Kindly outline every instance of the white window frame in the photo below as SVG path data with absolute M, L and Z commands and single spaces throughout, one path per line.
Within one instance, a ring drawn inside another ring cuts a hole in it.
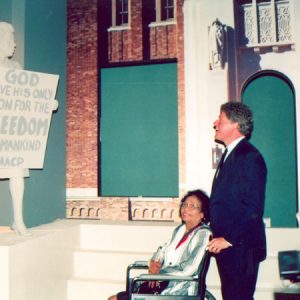
M 156 15 L 156 19 L 155 22 L 150 23 L 149 26 L 149 27 L 153 27 L 171 25 L 176 24 L 176 14 L 177 2 L 178 1 L 174 0 L 174 9 L 173 16 L 174 16 L 172 19 L 162 20 L 161 15 L 161 0 L 155 0 Z
M 117 6 L 116 1 L 118 0 L 112 0 L 112 25 L 109 29 L 108 27 L 108 31 L 112 31 L 125 30 L 130 29 L 131 9 L 131 0 L 128 0 L 128 23 L 119 25 L 116 24 L 117 16 Z

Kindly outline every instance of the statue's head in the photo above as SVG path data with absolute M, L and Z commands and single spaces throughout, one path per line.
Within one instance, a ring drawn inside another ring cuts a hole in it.
M 0 22 L 0 58 L 11 57 L 13 56 L 16 46 L 15 40 L 14 37 L 14 28 L 11 24 L 4 22 Z

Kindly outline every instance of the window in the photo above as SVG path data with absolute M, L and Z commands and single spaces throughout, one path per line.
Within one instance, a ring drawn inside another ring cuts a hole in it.
M 163 21 L 167 20 L 175 18 L 174 17 L 174 0 L 161 0 L 161 20 Z
M 156 22 L 158 23 L 162 21 L 167 21 L 174 20 L 175 18 L 175 1 L 173 0 L 155 0 L 155 6 L 156 18 Z
M 129 22 L 129 0 L 112 0 L 112 26 L 120 26 L 127 25 Z
M 173 63 L 167 64 L 156 64 L 137 66 L 105 68 L 101 69 L 101 105 L 100 109 L 101 115 L 101 142 L 99 175 L 101 186 L 101 196 L 126 196 L 135 197 L 139 196 L 150 197 L 178 197 L 178 192 L 178 105 L 177 86 L 177 64 Z

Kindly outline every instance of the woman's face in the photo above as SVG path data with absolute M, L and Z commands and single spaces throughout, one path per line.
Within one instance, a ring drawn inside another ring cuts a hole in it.
M 199 224 L 203 218 L 204 216 L 202 210 L 202 203 L 198 199 L 196 196 L 189 196 L 181 205 L 181 219 L 187 224 L 185 225 L 195 226 Z

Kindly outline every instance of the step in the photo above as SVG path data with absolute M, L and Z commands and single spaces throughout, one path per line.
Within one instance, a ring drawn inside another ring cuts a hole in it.
M 278 264 L 278 260 L 277 256 L 268 256 L 267 259 L 262 262 L 261 263 L 259 269 L 258 280 L 257 282 L 263 284 L 261 285 L 266 285 L 272 287 L 277 287 L 281 285 L 281 280 L 280 280 Z
M 79 250 L 74 252 L 74 271 L 73 275 L 77 278 L 103 279 L 104 278 L 112 280 L 123 280 L 126 275 L 127 266 L 135 261 L 140 260 L 148 261 L 152 253 L 147 252 L 147 253 L 136 252 L 130 251 L 132 252 L 111 251 Z
M 274 294 L 273 296 L 274 289 L 270 287 L 257 287 L 254 295 L 254 299 L 257 300 L 274 300 Z M 207 288 L 213 295 L 217 300 L 222 300 L 221 291 L 219 287 L 218 286 L 214 286 L 208 285 Z
M 179 224 L 171 223 L 166 223 L 160 224 L 149 222 L 128 222 L 123 224 L 119 222 L 118 223 L 84 224 L 80 225 L 80 249 L 75 251 L 73 256 L 74 266 L 73 278 L 68 281 L 68 300 L 86 299 L 91 300 L 95 299 L 104 300 L 110 295 L 125 289 L 126 269 L 129 264 L 137 260 L 148 260 L 158 246 L 169 240 L 174 229 Z M 273 300 L 273 291 L 277 288 L 282 286 L 279 276 L 278 263 L 278 251 L 296 249 L 300 249 L 299 229 L 289 229 L 267 228 L 268 250 L 268 259 L 261 263 L 255 297 L 256 300 Z M 221 300 L 220 286 L 220 282 L 216 265 L 213 257 L 207 277 L 208 289 L 216 296 L 217 300 Z
M 93 250 L 126 251 L 147 252 L 151 251 L 154 252 L 157 248 L 159 246 L 169 240 L 174 229 L 178 224 L 171 222 L 144 222 L 146 223 L 138 222 L 128 222 L 123 224 L 119 222 L 118 223 L 104 224 L 82 224 L 80 227 L 80 248 L 83 249 Z
M 278 252 L 278 251 L 289 250 L 295 250 L 300 249 L 300 229 L 298 228 L 267 228 L 266 232 L 267 234 L 267 243 L 268 255 L 272 255 L 277 256 Z
M 268 256 L 268 258 L 260 264 L 259 272 L 255 295 L 255 300 L 273 300 L 273 293 L 276 288 L 282 286 L 282 282 L 280 280 L 278 268 L 278 261 L 277 257 L 272 256 Z M 223 298 L 221 296 L 220 285 L 220 280 L 218 275 L 218 271 L 215 259 L 212 257 L 209 269 L 207 274 L 206 281 L 209 290 L 218 300 Z
M 125 290 L 125 282 L 117 281 L 100 280 L 96 280 L 80 278 L 73 278 L 68 280 L 67 284 L 67 288 L 68 300 L 106 300 L 110 296 L 120 291 Z

